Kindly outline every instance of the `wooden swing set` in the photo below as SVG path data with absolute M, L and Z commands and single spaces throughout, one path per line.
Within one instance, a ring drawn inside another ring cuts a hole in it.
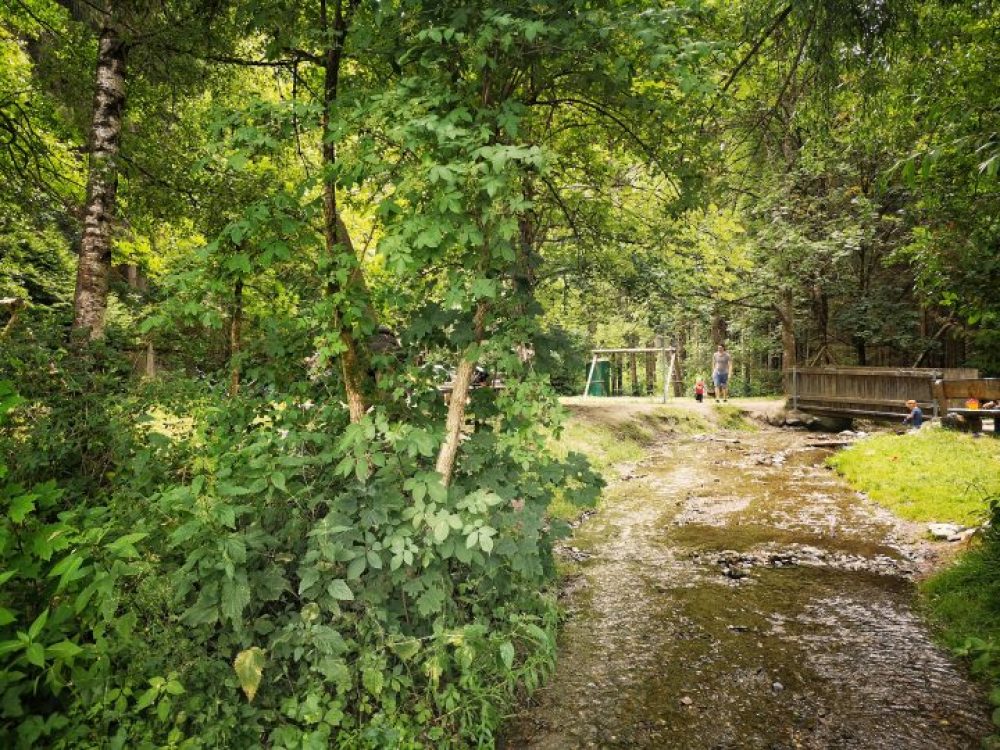
M 670 384 L 674 382 L 677 362 L 677 349 L 664 345 L 662 337 L 657 336 L 653 347 L 596 348 L 591 350 L 592 356 L 583 396 L 591 396 L 591 388 L 598 365 L 602 357 L 609 357 L 611 381 L 608 395 L 624 395 L 624 367 L 626 356 L 629 363 L 629 369 L 633 395 L 644 395 L 639 392 L 638 355 L 645 354 L 645 395 L 652 395 L 655 387 L 657 362 L 663 375 L 662 403 L 667 403 Z

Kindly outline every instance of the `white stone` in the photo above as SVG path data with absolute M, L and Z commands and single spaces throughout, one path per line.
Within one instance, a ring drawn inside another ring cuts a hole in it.
M 957 534 L 964 529 L 961 525 L 953 523 L 929 523 L 928 530 L 933 538 L 945 540 Z

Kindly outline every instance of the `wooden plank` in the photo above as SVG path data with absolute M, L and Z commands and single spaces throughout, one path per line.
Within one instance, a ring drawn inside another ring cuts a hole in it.
M 658 353 L 662 351 L 672 352 L 675 351 L 674 347 L 637 347 L 635 348 L 603 348 L 591 350 L 592 354 L 614 354 L 637 353 Z
M 832 408 L 842 404 L 846 404 L 862 402 L 874 406 L 895 406 L 904 407 L 908 399 L 862 399 L 857 397 L 847 396 L 838 397 L 834 396 L 808 396 L 800 394 L 798 399 L 800 404 L 811 404 L 820 405 L 829 404 Z M 914 399 L 920 404 L 925 404 L 931 407 L 933 403 L 931 399 L 923 401 L 919 399 Z
M 924 377 L 938 373 L 946 379 L 978 378 L 978 370 L 974 368 L 911 368 L 844 366 L 823 366 L 821 367 L 801 367 L 795 368 L 798 372 L 808 374 L 843 374 L 866 375 L 895 374 L 903 376 Z
M 906 415 L 906 412 L 888 411 L 874 409 L 856 408 L 836 408 L 817 407 L 813 408 L 802 408 L 801 411 L 821 416 L 837 416 L 850 418 L 857 417 L 864 417 L 890 420 L 897 420 Z

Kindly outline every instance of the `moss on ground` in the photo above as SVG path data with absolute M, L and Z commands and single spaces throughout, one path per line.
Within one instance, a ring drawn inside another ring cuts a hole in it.
M 988 497 L 1000 495 L 1000 441 L 985 437 L 979 438 L 939 429 L 927 429 L 902 435 L 886 434 L 866 439 L 832 457 L 828 462 L 854 486 L 901 517 L 915 521 L 977 524 L 983 521 L 988 510 Z

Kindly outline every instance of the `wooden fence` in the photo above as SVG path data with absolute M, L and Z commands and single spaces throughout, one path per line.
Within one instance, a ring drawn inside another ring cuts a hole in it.
M 789 398 L 789 405 L 797 409 L 818 415 L 852 417 L 887 418 L 901 417 L 907 413 L 906 399 L 915 399 L 928 416 L 938 416 L 934 388 L 935 380 L 978 378 L 978 370 L 971 368 L 898 368 L 876 367 L 814 367 L 810 368 L 795 368 L 784 372 L 785 390 Z

